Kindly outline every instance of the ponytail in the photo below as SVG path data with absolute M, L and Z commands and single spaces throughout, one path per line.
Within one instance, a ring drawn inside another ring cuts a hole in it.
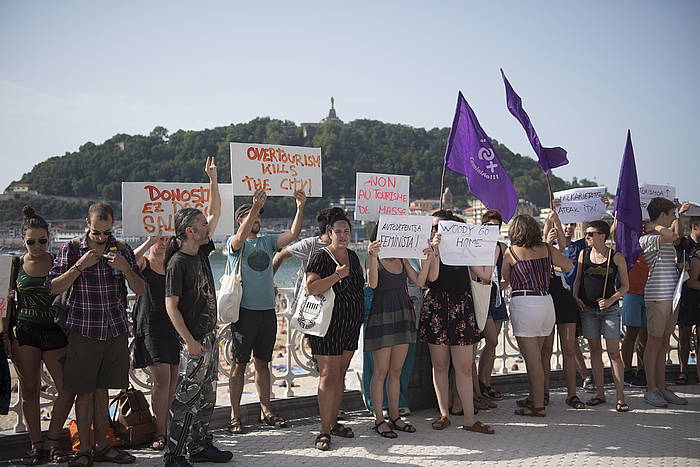
M 176 252 L 181 248 L 176 236 L 173 236 L 169 238 L 166 249 L 164 263 L 164 269 L 167 269 L 167 265 L 169 261 Z

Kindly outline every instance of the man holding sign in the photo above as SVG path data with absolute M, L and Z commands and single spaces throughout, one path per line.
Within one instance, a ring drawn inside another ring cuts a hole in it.
M 240 224 L 236 234 L 228 239 L 226 251 L 231 262 L 231 269 L 235 271 L 240 263 L 243 292 L 240 307 L 239 320 L 232 325 L 233 362 L 229 381 L 231 408 L 231 421 L 228 428 L 230 432 L 235 434 L 243 432 L 240 414 L 240 401 L 242 393 L 246 368 L 252 354 L 254 358 L 255 378 L 261 408 L 260 419 L 265 424 L 279 428 L 287 426 L 285 420 L 273 413 L 270 404 L 270 372 L 269 367 L 276 338 L 277 324 L 275 309 L 275 294 L 273 286 L 273 258 L 276 252 L 298 238 L 302 227 L 304 206 L 306 202 L 306 195 L 300 189 L 294 193 L 297 209 L 291 230 L 281 234 L 258 236 L 261 228 L 261 216 L 267 196 L 266 190 L 258 189 L 253 196 L 253 204 L 243 204 L 235 212 L 236 223 Z

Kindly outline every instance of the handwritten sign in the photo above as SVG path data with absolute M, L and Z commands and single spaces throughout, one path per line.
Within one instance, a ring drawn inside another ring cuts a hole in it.
M 230 146 L 231 156 L 231 177 L 235 195 L 252 195 L 256 189 L 265 189 L 269 196 L 293 196 L 294 192 L 302 189 L 308 197 L 322 197 L 322 187 L 321 148 L 314 148 L 265 144 L 238 143 L 232 142 Z
M 440 249 L 440 259 L 444 264 L 454 266 L 493 266 L 495 262 L 494 254 L 499 233 L 499 226 L 475 225 L 452 221 L 439 221 L 438 231 L 441 235 Z
M 676 197 L 676 189 L 674 186 L 664 185 L 643 184 L 639 186 L 640 202 L 642 210 L 642 214 L 644 218 L 648 217 L 647 208 L 649 203 L 653 198 L 662 197 L 673 201 Z
M 606 194 L 606 187 L 587 187 L 566 190 L 553 193 L 554 199 L 561 199 L 561 204 L 557 209 L 557 213 L 560 219 L 563 224 L 582 222 L 588 222 L 601 219 L 606 213 L 604 204 L 600 198 Z
M 686 216 L 693 217 L 700 216 L 700 204 L 696 203 L 691 203 L 690 207 L 686 213 Z
M 380 258 L 413 258 L 426 259 L 423 251 L 429 244 L 433 218 L 429 216 L 403 215 L 391 216 L 393 215 L 381 215 L 379 219 L 377 234 L 377 238 L 381 243 L 381 247 L 379 255 Z
M 210 201 L 209 183 L 138 182 L 122 182 L 122 225 L 125 236 L 135 235 L 139 236 L 156 235 L 161 232 L 165 235 L 174 235 L 174 216 L 177 211 L 189 207 L 200 209 L 207 215 Z M 221 216 L 214 236 L 229 235 L 233 233 L 233 196 L 231 184 L 218 184 L 222 201 Z
M 355 220 L 377 221 L 382 214 L 391 215 L 408 215 L 410 177 L 402 175 L 368 173 L 356 172 L 356 201 Z
M 12 255 L 0 255 L 0 317 L 5 317 L 7 312 L 7 304 L 10 276 L 10 272 L 12 260 Z

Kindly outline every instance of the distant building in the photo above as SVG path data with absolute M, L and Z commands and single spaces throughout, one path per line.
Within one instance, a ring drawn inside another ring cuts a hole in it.
M 5 191 L 6 193 L 15 194 L 37 194 L 36 190 L 31 190 L 31 184 L 14 183 L 9 185 Z
M 354 198 L 349 198 L 341 197 L 338 202 L 338 206 L 345 210 L 348 214 L 348 215 L 355 212 L 356 204 L 356 199 Z
M 417 215 L 422 214 L 430 214 L 440 208 L 440 200 L 431 199 L 420 199 L 414 201 L 410 203 L 409 208 L 412 213 Z
M 322 124 L 330 121 L 340 123 L 338 124 L 343 124 L 343 121 L 338 118 L 334 106 L 334 97 L 331 97 L 331 107 L 329 110 L 328 115 L 324 118 L 318 123 L 311 122 L 307 123 L 301 123 L 302 133 L 305 138 L 313 138 Z

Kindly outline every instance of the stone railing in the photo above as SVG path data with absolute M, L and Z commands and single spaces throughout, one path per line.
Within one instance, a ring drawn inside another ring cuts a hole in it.
M 302 334 L 287 325 L 293 312 L 287 308 L 293 297 L 293 288 L 283 288 L 278 291 L 276 308 L 279 326 L 278 333 L 284 334 L 283 370 L 271 371 L 271 383 L 273 387 L 278 386 L 285 388 L 282 397 L 290 398 L 295 396 L 294 390 L 295 382 L 302 378 L 318 378 L 318 372 Z M 514 363 L 518 363 L 518 371 L 522 372 L 525 368 L 510 326 L 506 322 L 500 335 L 494 367 L 494 375 L 510 373 Z M 231 325 L 221 326 L 218 332 L 221 358 L 219 365 L 220 374 L 228 374 L 231 366 Z M 42 377 L 45 384 L 41 394 L 41 408 L 49 410 L 56 398 L 57 391 L 47 372 L 43 370 Z M 151 376 L 147 369 L 134 371 L 133 368 L 130 372 L 130 379 L 132 384 L 147 394 L 151 392 L 153 384 Z M 21 409 L 20 397 L 17 397 L 10 408 L 10 414 L 16 415 L 15 432 L 26 432 Z M 558 370 L 562 368 L 562 358 L 558 338 L 555 339 L 552 361 L 552 369 Z M 671 363 L 671 352 L 677 352 L 677 339 L 674 333 L 668 353 L 668 362 Z M 246 374 L 246 383 L 252 382 L 252 362 Z M 585 341 L 581 340 L 584 355 L 589 354 Z M 219 380 L 219 386 L 228 385 L 228 380 Z M 272 397 L 276 397 L 272 390 Z

